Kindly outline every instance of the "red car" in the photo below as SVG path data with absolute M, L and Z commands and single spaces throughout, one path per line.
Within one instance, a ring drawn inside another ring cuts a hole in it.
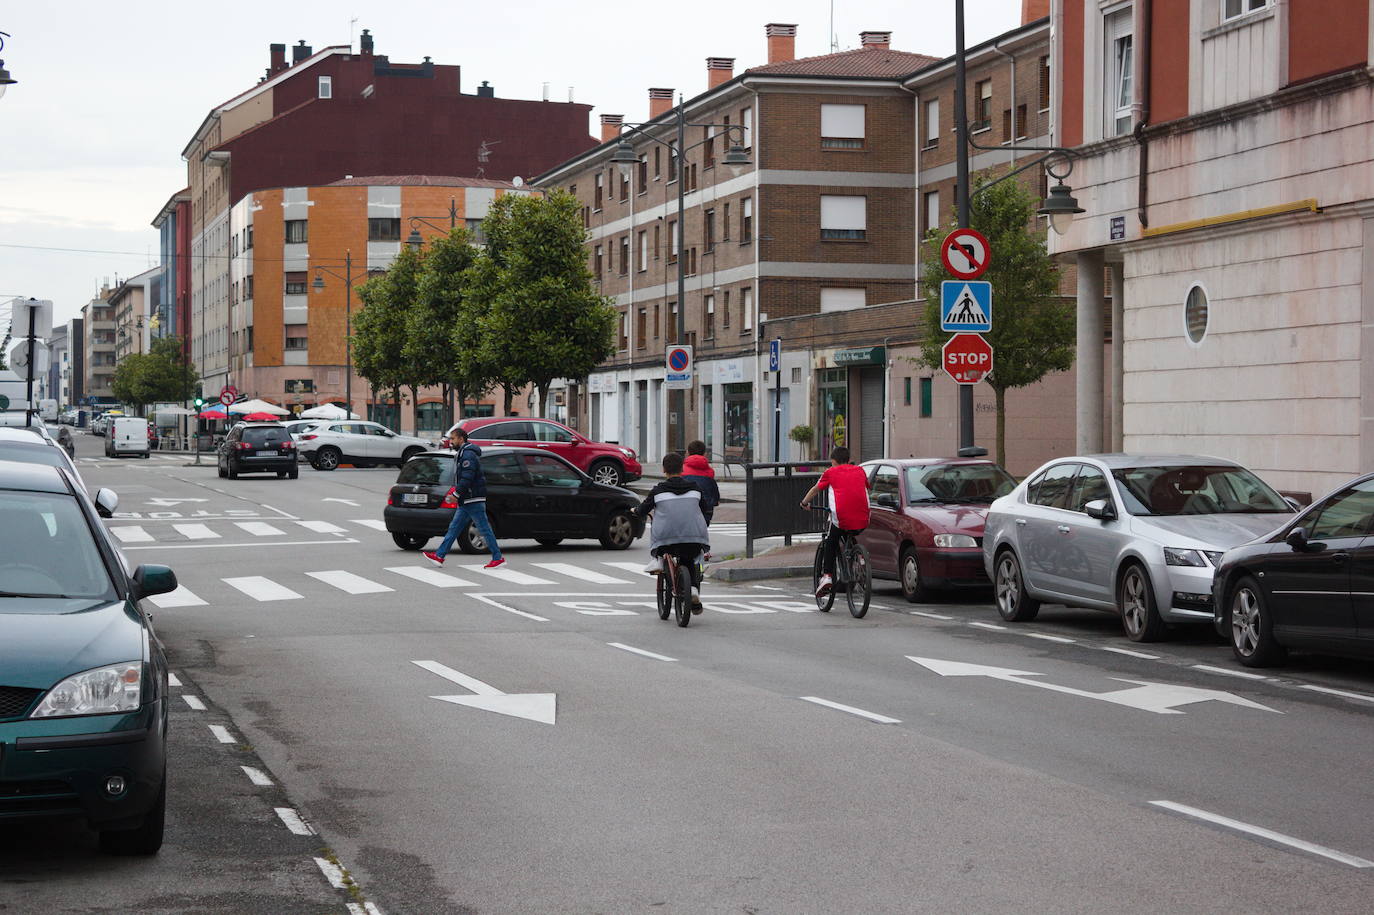
M 642 477 L 642 468 L 633 449 L 611 444 L 594 442 L 556 421 L 540 418 L 489 417 L 464 419 L 452 427 L 462 429 L 477 446 L 500 445 L 546 449 L 569 462 L 599 483 L 619 486 Z M 451 448 L 450 436 L 446 434 L 441 443 L 442 447 Z
M 899 581 L 903 595 L 910 602 L 926 601 L 934 589 L 990 585 L 983 563 L 982 541 L 986 514 L 991 501 L 1012 491 L 1017 482 L 1000 466 L 989 460 L 953 458 L 947 459 L 913 458 L 876 460 L 862 464 L 869 474 L 871 518 L 869 528 L 858 538 L 870 553 L 873 578 Z

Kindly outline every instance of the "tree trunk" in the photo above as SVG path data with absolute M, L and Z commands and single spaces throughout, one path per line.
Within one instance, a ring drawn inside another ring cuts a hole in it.
M 997 462 L 1001 467 L 1006 467 L 1005 450 L 1005 389 L 1001 387 L 994 387 L 996 424 L 996 440 L 995 445 Z
M 514 393 L 512 387 L 508 384 L 503 384 L 504 398 L 504 412 L 507 416 L 511 415 Z
M 397 428 L 393 430 L 399 432 L 401 413 L 401 386 L 398 384 L 393 386 L 392 391 L 392 402 L 395 408 L 395 425 Z M 388 418 L 390 415 L 391 410 L 388 410 Z
M 548 401 L 549 381 L 542 383 L 536 383 L 536 387 L 538 392 L 538 416 L 542 418 L 547 417 L 548 409 Z
M 408 385 L 411 393 L 412 411 L 412 430 L 411 434 L 419 434 L 420 406 L 418 400 L 418 388 L 414 385 Z

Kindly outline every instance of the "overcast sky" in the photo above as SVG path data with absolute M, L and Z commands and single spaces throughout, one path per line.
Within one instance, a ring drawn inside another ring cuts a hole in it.
M 500 97 L 538 99 L 547 81 L 554 100 L 567 100 L 570 85 L 576 101 L 594 105 L 587 131 L 595 136 L 600 112 L 622 113 L 629 121 L 646 118 L 648 86 L 675 87 L 690 96 L 705 89 L 705 56 L 736 57 L 736 72 L 766 62 L 765 23 L 797 22 L 797 56 L 828 53 L 831 0 L 698 0 L 688 3 L 588 4 L 548 0 L 361 3 L 244 1 L 208 5 L 137 0 L 123 3 L 76 2 L 8 4 L 0 14 L 0 31 L 9 34 L 0 57 L 16 80 L 0 103 L 0 333 L 9 313 L 4 304 L 13 294 L 53 300 L 58 321 L 74 316 L 105 280 L 137 274 L 157 262 L 157 236 L 150 223 L 170 195 L 188 183 L 180 152 L 212 106 L 254 85 L 268 64 L 268 44 L 305 42 L 317 50 L 329 44 L 349 44 L 364 27 L 372 31 L 378 52 L 400 62 L 418 62 L 427 54 L 438 63 L 461 65 L 464 92 L 489 79 Z M 840 50 L 856 47 L 862 29 L 891 30 L 895 49 L 945 56 L 953 53 L 953 0 L 834 0 L 834 29 Z M 1020 0 L 966 0 L 968 46 L 1019 26 Z

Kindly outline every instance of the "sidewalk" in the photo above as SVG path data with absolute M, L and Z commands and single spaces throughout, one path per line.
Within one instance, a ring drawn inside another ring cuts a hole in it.
M 812 574 L 816 546 L 813 542 L 778 547 L 749 559 L 734 559 L 708 565 L 708 577 L 727 582 L 739 582 L 792 577 L 808 577 Z

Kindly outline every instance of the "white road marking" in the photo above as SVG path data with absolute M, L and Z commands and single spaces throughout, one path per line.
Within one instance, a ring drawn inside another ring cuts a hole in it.
M 557 582 L 502 567 L 491 569 L 486 569 L 479 565 L 463 566 L 466 570 L 489 576 L 511 584 L 532 586 L 541 585 L 553 585 Z
M 366 902 L 361 905 L 357 903 L 347 903 L 347 909 L 351 915 L 382 915 L 381 909 L 371 902 Z
M 753 584 L 750 588 L 757 589 L 773 591 L 782 591 L 786 589 L 778 587 L 763 585 Z
M 346 889 L 342 868 L 323 858 L 315 857 L 314 860 L 330 884 L 337 889 Z
M 375 530 L 382 531 L 386 530 L 385 522 L 381 520 L 371 519 L 350 519 L 350 523 L 358 524 Z
M 359 507 L 359 503 L 351 500 L 335 497 L 326 497 L 321 499 L 321 501 L 328 501 L 342 503 L 354 507 Z
M 1197 670 L 1245 679 L 1256 680 L 1268 680 L 1269 678 L 1265 675 L 1252 673 L 1243 671 L 1200 664 L 1196 664 L 1191 667 Z
M 221 535 L 211 530 L 207 525 L 201 524 L 172 524 L 173 529 L 177 531 L 190 540 L 219 539 Z
M 556 693 L 510 694 L 468 675 L 464 674 L 435 661 L 412 661 L 418 666 L 472 691 L 475 695 L 430 696 L 430 698 L 510 716 L 523 718 L 551 725 L 556 724 Z
M 1299 839 L 1262 827 L 1257 826 L 1189 806 L 1165 800 L 1150 801 L 1152 805 L 1262 838 L 1357 868 L 1374 868 L 1372 861 Z
M 627 580 L 603 574 L 594 570 L 567 563 L 536 562 L 532 564 L 540 568 L 594 584 L 632 584 Z
M 402 567 L 387 567 L 386 570 L 439 588 L 476 587 L 477 583 L 454 577 L 436 569 L 413 566 L 404 566 Z
M 109 527 L 110 531 L 123 543 L 153 542 L 154 538 L 140 526 L 134 526 Z
M 220 725 L 208 725 L 211 732 L 220 743 L 229 744 L 237 742 L 231 733 L 224 727 Z
M 910 614 L 933 619 L 948 621 L 954 619 L 954 617 L 930 612 L 912 610 L 914 611 L 909 611 Z
M 617 642 L 606 643 L 613 647 L 650 658 L 670 662 L 675 661 L 676 659 L 621 643 Z
M 1097 646 L 1102 650 L 1119 654 L 1143 659 L 1154 660 L 1159 660 L 1160 656 L 1142 652 L 1109 646 Z
M 234 522 L 235 525 L 247 533 L 257 536 L 285 536 L 285 532 L 278 528 L 265 522 L 257 521 L 245 521 L 241 522 Z
M 1008 629 L 1008 627 L 982 622 L 975 621 L 969 623 L 970 626 L 992 630 L 1004 631 Z
M 502 691 L 484 682 L 455 670 L 439 662 L 428 660 L 418 660 L 411 662 L 419 667 L 470 690 L 479 695 L 505 695 Z
M 644 563 L 621 561 L 602 561 L 601 564 L 625 571 L 634 572 L 647 578 L 650 577 L 643 569 Z
M 191 709 L 199 711 L 204 711 L 206 707 L 201 699 L 192 695 L 183 695 L 182 697 L 185 702 Z
M 350 572 L 341 570 L 309 571 L 305 574 L 349 594 L 381 593 L 395 590 Z
M 179 586 L 172 591 L 165 594 L 151 596 L 147 599 L 158 607 L 164 609 L 179 607 L 200 606 L 206 605 L 207 602 L 196 595 L 184 586 Z
M 1374 696 L 1314 685 L 1302 685 L 1298 688 L 1367 702 L 1374 702 Z
M 1018 630 L 1028 637 L 1064 644 L 1072 644 L 1077 641 L 1071 638 L 1063 637 L 1040 633 L 1030 632 L 1022 630 Z
M 258 769 L 247 766 L 241 766 L 241 768 L 253 784 L 262 787 L 268 787 L 274 784 L 270 777 Z
M 169 687 L 181 687 L 182 683 L 174 673 L 168 672 L 168 681 Z
M 124 551 L 189 549 L 208 548 L 218 550 L 237 548 L 255 548 L 260 549 L 261 545 L 254 542 L 244 542 L 240 543 L 222 543 L 159 544 L 155 546 L 140 547 L 136 546 L 126 547 Z M 317 545 L 337 546 L 343 544 L 359 543 L 360 541 L 350 538 L 329 540 L 273 542 L 273 547 L 287 547 Z
M 878 723 L 887 724 L 901 723 L 900 720 L 817 697 L 809 696 L 798 697 L 806 701 L 861 717 Z
M 279 817 L 291 832 L 297 835 L 305 836 L 316 835 L 315 830 L 307 824 L 299 814 L 292 808 L 280 808 L 274 808 Z
M 346 533 L 345 529 L 329 522 L 317 520 L 310 521 L 298 520 L 295 523 L 313 532 L 323 534 Z
M 221 579 L 227 584 L 256 600 L 265 602 L 283 600 L 302 599 L 302 595 L 259 575 Z
M 473 597 L 478 600 L 510 613 L 536 621 L 545 622 L 549 622 L 548 618 L 543 617 L 507 606 L 480 594 L 473 595 Z

